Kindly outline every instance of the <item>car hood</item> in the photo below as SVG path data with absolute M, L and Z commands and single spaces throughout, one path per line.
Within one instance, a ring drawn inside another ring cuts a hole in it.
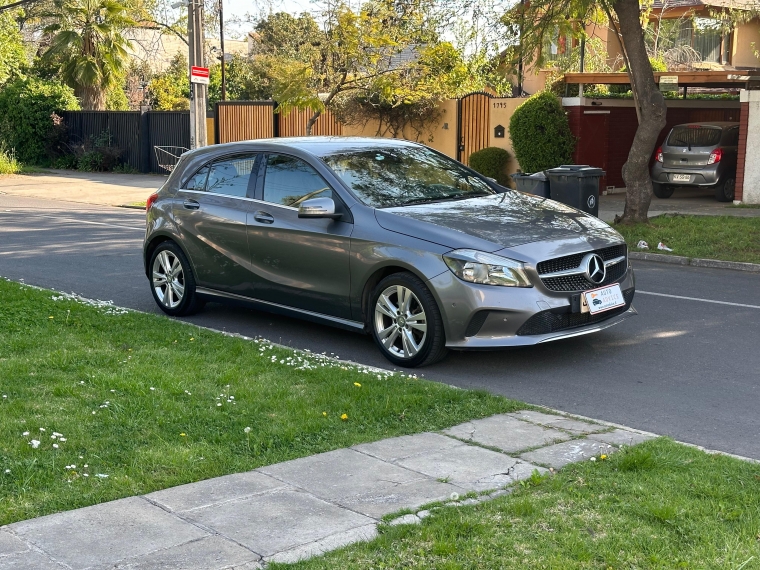
M 595 217 L 555 201 L 514 191 L 501 194 L 464 200 L 379 209 L 375 213 L 379 225 L 388 230 L 425 240 L 454 249 L 469 248 L 490 252 L 534 242 L 580 237 L 595 241 L 622 241 L 621 236 L 607 224 Z

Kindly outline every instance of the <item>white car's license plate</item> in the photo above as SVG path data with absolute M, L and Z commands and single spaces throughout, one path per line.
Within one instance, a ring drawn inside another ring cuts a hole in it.
M 619 284 L 612 285 L 589 291 L 583 293 L 584 299 L 590 313 L 595 314 L 616 308 L 625 305 L 625 300 L 622 294 Z
M 675 182 L 689 182 L 691 179 L 691 175 L 687 174 L 672 174 L 672 181 Z

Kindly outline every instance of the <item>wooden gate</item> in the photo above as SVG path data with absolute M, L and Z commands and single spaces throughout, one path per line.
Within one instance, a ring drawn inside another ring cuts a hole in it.
M 487 147 L 489 143 L 489 133 L 490 103 L 493 96 L 484 92 L 474 92 L 459 99 L 457 106 L 457 135 L 458 139 L 457 160 L 467 164 L 472 153 Z
M 278 112 L 279 128 L 279 136 L 283 137 L 306 136 L 306 125 L 313 113 L 310 109 L 302 110 L 294 109 L 286 115 Z M 338 136 L 342 135 L 342 126 L 335 118 L 330 110 L 324 110 L 312 127 L 312 135 L 317 136 Z
M 231 101 L 216 103 L 216 119 L 215 123 L 216 135 L 215 139 L 219 143 L 235 142 L 237 141 L 270 138 L 278 136 L 278 121 L 274 113 L 275 103 L 271 101 Z

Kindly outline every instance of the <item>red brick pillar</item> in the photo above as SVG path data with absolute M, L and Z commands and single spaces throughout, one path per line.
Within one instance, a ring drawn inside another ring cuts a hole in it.
M 739 141 L 737 161 L 736 184 L 734 201 L 742 201 L 743 197 L 743 187 L 744 179 L 748 129 L 749 109 L 749 101 L 743 101 L 740 105 L 740 118 Z

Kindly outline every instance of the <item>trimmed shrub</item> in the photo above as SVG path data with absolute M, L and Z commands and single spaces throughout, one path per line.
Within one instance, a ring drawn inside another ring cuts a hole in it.
M 509 131 L 516 157 L 523 172 L 532 173 L 570 163 L 576 141 L 570 130 L 568 119 L 559 99 L 552 92 L 544 91 L 530 97 L 516 109 L 510 120 Z
M 56 111 L 79 109 L 79 104 L 71 88 L 55 81 L 47 81 L 34 78 L 18 79 L 0 89 L 0 142 L 15 152 L 17 159 L 23 163 L 39 164 L 47 159 L 47 147 L 55 127 L 53 115 Z
M 469 158 L 469 166 L 477 172 L 495 180 L 502 186 L 508 186 L 511 181 L 506 171 L 510 155 L 506 150 L 496 147 L 487 147 L 471 154 Z

